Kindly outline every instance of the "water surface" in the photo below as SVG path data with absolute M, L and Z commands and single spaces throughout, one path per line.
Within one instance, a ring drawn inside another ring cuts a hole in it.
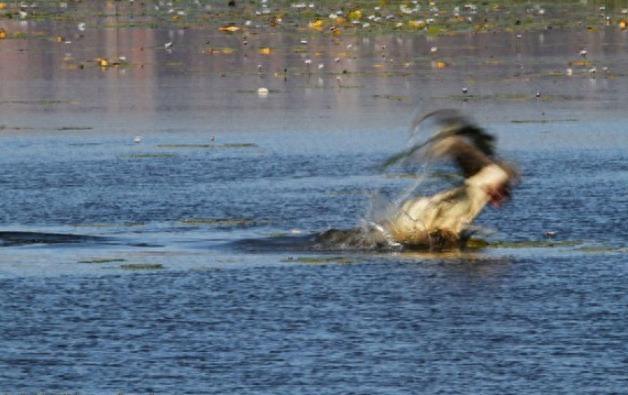
M 79 37 L 68 27 L 33 22 L 12 27 L 65 35 L 71 44 L 34 39 L 0 41 L 0 223 L 0 346 L 0 390 L 11 392 L 106 392 L 257 393 L 571 392 L 620 393 L 626 387 L 626 262 L 627 218 L 626 32 L 529 32 L 520 38 L 507 34 L 460 35 L 428 39 L 424 36 L 348 36 L 336 40 L 292 34 L 261 34 L 245 46 L 240 37 L 192 30 L 109 29 L 89 30 Z M 393 196 L 415 182 L 398 168 L 382 174 L 379 164 L 406 144 L 408 126 L 418 105 L 422 112 L 445 107 L 461 108 L 498 136 L 501 153 L 517 163 L 524 175 L 511 203 L 500 210 L 487 209 L 478 222 L 490 246 L 480 250 L 443 254 L 307 251 L 298 241 L 330 228 L 355 228 L 366 215 L 373 192 Z M 129 65 L 99 68 L 94 58 L 126 56 Z M 234 54 L 207 54 L 207 48 L 234 48 Z M 578 66 L 580 48 L 587 47 L 589 64 Z M 278 48 L 270 57 L 258 54 L 257 47 Z M 271 90 L 267 98 L 256 95 L 259 86 Z M 445 59 L 447 68 L 434 67 L 433 60 Z M 174 41 L 171 52 L 162 45 Z

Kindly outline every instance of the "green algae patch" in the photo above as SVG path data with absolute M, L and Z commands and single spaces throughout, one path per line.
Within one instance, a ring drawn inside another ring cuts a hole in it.
M 466 242 L 465 247 L 467 249 L 482 249 L 487 247 L 491 244 L 482 239 L 472 238 Z
M 130 264 L 125 264 L 119 265 L 120 269 L 132 271 L 153 270 L 160 270 L 165 268 L 162 264 L 154 263 L 128 263 Z
M 513 249 L 538 248 L 549 248 L 572 247 L 582 244 L 578 241 L 562 240 L 528 240 L 526 241 L 501 241 L 493 242 L 489 243 L 488 247 L 496 248 Z
M 536 99 L 536 97 L 532 95 L 515 93 L 506 93 L 502 94 L 484 95 L 462 94 L 453 95 L 442 97 L 435 97 L 435 99 L 461 101 L 465 102 L 470 101 L 525 101 L 529 100 Z
M 124 262 L 127 260 L 120 258 L 93 258 L 95 259 L 82 260 L 77 263 L 86 264 L 98 264 L 117 263 Z
M 386 94 L 382 94 L 384 95 L 379 94 L 375 94 L 371 97 L 378 99 L 384 99 L 392 101 L 397 101 L 402 102 L 407 100 L 410 98 L 407 96 L 394 95 Z
M 164 153 L 138 153 L 136 154 L 132 154 L 128 155 L 128 158 L 135 159 L 144 159 L 163 158 L 173 158 L 177 156 L 176 154 Z
M 255 34 L 258 30 L 286 31 L 333 37 L 349 34 L 376 34 L 394 32 L 409 32 L 431 36 L 439 36 L 462 32 L 523 32 L 557 28 L 586 28 L 589 32 L 604 28 L 608 22 L 605 18 L 600 18 L 600 13 L 612 17 L 614 22 L 625 2 L 577 1 L 558 0 L 552 1 L 542 0 L 534 4 L 518 0 L 472 2 L 468 4 L 459 1 L 445 0 L 434 2 L 419 2 L 382 0 L 322 1 L 316 2 L 282 1 L 273 2 L 272 7 L 260 9 L 258 1 L 205 1 L 177 0 L 169 2 L 115 2 L 115 11 L 103 11 L 100 2 L 75 1 L 71 2 L 39 1 L 36 6 L 23 9 L 22 2 L 3 2 L 4 7 L 0 12 L 0 19 L 23 19 L 27 21 L 55 21 L 69 23 L 86 22 L 88 28 L 143 29 L 147 28 L 220 30 L 225 35 Z M 22 33 L 7 32 L 6 38 L 19 38 Z M 604 12 L 598 7 L 603 4 Z
M 464 249 L 475 250 L 490 248 L 511 249 L 549 248 L 559 248 L 579 246 L 582 243 L 578 241 L 566 240 L 538 240 L 516 241 L 495 241 L 491 242 L 477 238 L 470 238 L 466 243 Z M 581 251 L 583 249 L 579 248 L 577 250 Z
M 543 119 L 540 119 L 536 120 L 511 120 L 511 123 L 516 124 L 542 124 L 553 123 L 574 122 L 578 122 L 578 119 L 546 119 L 548 120 Z
M 95 129 L 93 127 L 83 126 L 63 126 L 61 127 L 55 128 L 55 130 L 60 131 L 84 131 L 91 130 Z
M 283 262 L 296 263 L 316 265 L 319 264 L 347 264 L 355 262 L 353 259 L 347 257 L 337 256 L 302 256 L 300 257 L 289 257 L 281 261 Z
M 226 228 L 244 227 L 248 227 L 256 225 L 258 223 L 254 220 L 245 218 L 188 218 L 178 221 L 182 224 L 190 226 L 208 226 Z

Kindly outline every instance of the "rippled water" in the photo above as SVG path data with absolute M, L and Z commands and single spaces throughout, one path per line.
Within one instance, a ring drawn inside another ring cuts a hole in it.
M 289 50 L 267 58 L 256 53 L 211 57 L 199 50 L 207 40 L 207 32 L 104 29 L 65 46 L 39 40 L 6 40 L 0 44 L 0 185 L 0 350 L 0 390 L 11 392 L 123 392 L 240 393 L 587 392 L 620 393 L 626 386 L 628 334 L 626 330 L 627 219 L 626 32 L 525 34 L 521 39 L 508 35 L 454 36 L 426 41 L 425 37 L 348 37 L 335 44 L 311 38 L 307 48 L 325 68 L 307 73 L 301 52 Z M 378 165 L 407 142 L 407 129 L 417 105 L 423 110 L 453 106 L 471 114 L 497 136 L 503 155 L 517 162 L 524 176 L 512 202 L 501 210 L 488 209 L 478 221 L 489 247 L 475 251 L 441 254 L 310 251 L 307 247 L 312 235 L 330 228 L 355 228 L 367 212 L 373 192 L 392 196 L 415 182 L 400 169 L 382 173 Z M 132 65 L 125 68 L 72 67 L 104 54 L 128 57 Z M 598 73 L 577 69 L 570 79 L 563 71 L 585 45 Z M 257 38 L 262 46 L 293 48 L 302 38 L 271 35 Z M 429 47 L 437 45 L 449 68 L 432 68 Z M 234 37 L 209 37 L 222 45 L 239 46 Z M 254 93 L 262 85 L 272 92 L 264 99 Z M 170 38 L 176 43 L 170 54 L 161 45 Z

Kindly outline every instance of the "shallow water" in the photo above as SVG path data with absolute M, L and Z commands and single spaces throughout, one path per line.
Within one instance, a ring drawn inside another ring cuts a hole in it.
M 0 41 L 0 184 L 0 240 L 0 391 L 318 393 L 465 392 L 622 392 L 626 385 L 626 262 L 627 218 L 626 32 L 566 33 L 555 31 L 515 35 L 463 35 L 428 39 L 422 36 L 346 37 L 335 43 L 323 38 L 294 35 L 260 35 L 245 49 L 237 37 L 192 30 L 107 29 L 88 31 L 82 36 L 45 23 L 18 27 L 72 37 L 72 45 L 35 39 Z M 391 154 L 403 148 L 416 105 L 425 111 L 446 107 L 461 108 L 498 136 L 501 153 L 518 164 L 524 176 L 512 202 L 500 210 L 488 209 L 479 219 L 483 237 L 493 244 L 482 250 L 442 254 L 308 251 L 303 242 L 321 230 L 356 227 L 367 212 L 372 192 L 393 196 L 415 182 L 400 169 L 382 173 L 378 165 Z M 93 58 L 126 56 L 131 65 L 100 69 Z M 592 65 L 563 74 L 583 46 Z M 235 55 L 206 55 L 207 40 L 212 46 L 237 48 Z M 450 67 L 432 68 L 431 45 Z M 257 48 L 265 45 L 279 49 L 270 56 L 258 55 Z M 261 86 L 271 89 L 265 99 L 254 92 Z M 163 49 L 164 41 L 174 41 L 172 52 Z M 313 58 L 311 71 L 303 63 L 308 56 Z M 54 234 L 78 236 L 60 240 Z

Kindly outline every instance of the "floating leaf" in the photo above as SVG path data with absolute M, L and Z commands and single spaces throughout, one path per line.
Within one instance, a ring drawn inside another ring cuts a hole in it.
M 7 33 L 4 28 L 0 28 L 0 39 L 5 39 L 7 37 Z
M 321 20 L 316 20 L 309 23 L 308 26 L 311 29 L 319 31 L 322 31 L 324 27 L 324 22 Z
M 79 263 L 88 264 L 96 264 L 113 263 L 124 262 L 125 260 L 126 259 L 118 258 L 93 258 L 95 259 L 91 259 L 79 261 Z
M 408 25 L 410 28 L 417 29 L 422 29 L 426 27 L 426 22 L 423 20 L 410 20 L 409 22 L 408 20 Z
M 219 27 L 219 31 L 232 33 L 235 32 L 239 31 L 241 28 L 233 24 L 229 24 L 227 25 L 226 25 Z
M 103 68 L 109 67 L 109 61 L 105 58 L 98 58 L 97 61 L 98 65 Z
M 362 18 L 362 11 L 359 9 L 349 12 L 348 17 L 350 21 L 354 21 L 359 20 Z
M 133 264 L 124 264 L 120 265 L 120 268 L 124 270 L 153 270 L 162 269 L 164 268 L 162 264 L 152 263 L 137 263 Z
M 434 61 L 431 63 L 433 68 L 438 69 L 443 69 L 447 67 L 448 67 L 448 65 L 445 61 L 439 60 L 435 61 Z
M 262 55 L 270 55 L 272 53 L 272 49 L 268 47 L 262 47 L 264 48 L 260 48 L 258 52 Z

